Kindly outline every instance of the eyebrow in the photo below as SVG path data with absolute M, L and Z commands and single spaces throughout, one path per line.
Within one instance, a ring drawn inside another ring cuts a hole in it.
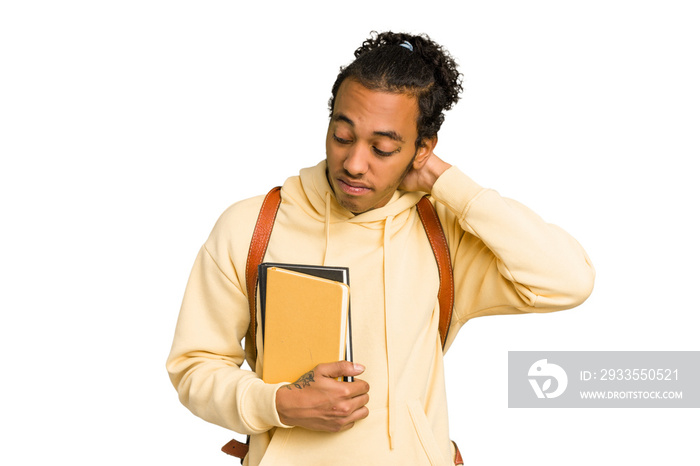
M 403 143 L 405 142 L 399 133 L 392 130 L 385 131 L 374 131 L 373 133 L 374 135 L 386 137 L 398 142 Z M 354 122 L 348 117 L 341 113 L 337 114 L 333 116 L 333 121 L 341 121 L 346 123 L 353 127 L 355 126 Z

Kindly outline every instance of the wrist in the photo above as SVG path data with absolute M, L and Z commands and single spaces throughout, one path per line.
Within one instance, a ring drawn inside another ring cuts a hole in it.
M 436 156 L 433 156 L 426 164 L 424 169 L 426 174 L 423 189 L 426 193 L 431 193 L 435 183 L 441 175 L 451 167 L 452 165 L 440 159 Z
M 290 403 L 294 403 L 294 401 L 290 401 L 290 397 L 293 397 L 293 393 L 288 389 L 288 385 L 282 385 L 276 390 L 275 401 L 275 405 L 277 413 L 278 418 L 280 422 L 283 427 L 293 427 L 293 421 L 284 406 L 288 406 Z

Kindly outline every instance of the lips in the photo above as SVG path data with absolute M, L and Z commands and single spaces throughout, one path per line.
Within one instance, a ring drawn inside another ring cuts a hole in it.
M 371 191 L 372 189 L 361 183 L 347 181 L 343 179 L 339 178 L 337 179 L 339 188 L 345 193 L 351 195 L 360 195 L 365 194 Z

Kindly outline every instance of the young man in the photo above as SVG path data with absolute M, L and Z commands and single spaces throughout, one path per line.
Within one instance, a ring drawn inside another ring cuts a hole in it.
M 234 204 L 222 215 L 199 254 L 189 280 L 167 366 L 182 403 L 201 418 L 252 437 L 245 465 L 327 465 L 387 464 L 454 465 L 454 450 L 449 438 L 441 343 L 438 330 L 438 272 L 433 253 L 414 205 L 429 192 L 448 241 L 456 288 L 454 311 L 445 351 L 467 319 L 485 315 L 552 311 L 574 307 L 585 300 L 593 287 L 594 270 L 581 246 L 561 229 L 545 223 L 527 208 L 479 185 L 433 153 L 444 112 L 457 102 L 462 83 L 453 58 L 426 36 L 385 33 L 371 37 L 356 53 L 356 60 L 339 74 L 332 91 L 330 120 L 326 143 L 326 160 L 286 181 L 265 261 L 348 266 L 352 279 L 354 364 L 342 361 L 318 365 L 297 384 L 265 384 L 256 373 L 239 368 L 248 354 L 241 344 L 249 325 L 245 269 L 252 231 L 262 203 L 262 196 Z M 355 382 L 339 382 L 340 376 L 355 376 Z

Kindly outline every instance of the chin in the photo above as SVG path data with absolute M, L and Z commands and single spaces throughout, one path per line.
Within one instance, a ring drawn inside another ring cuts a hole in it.
M 364 212 L 368 210 L 370 210 L 365 208 L 354 203 L 350 203 L 341 201 L 336 198 L 336 199 L 341 206 L 352 213 L 356 215 Z

